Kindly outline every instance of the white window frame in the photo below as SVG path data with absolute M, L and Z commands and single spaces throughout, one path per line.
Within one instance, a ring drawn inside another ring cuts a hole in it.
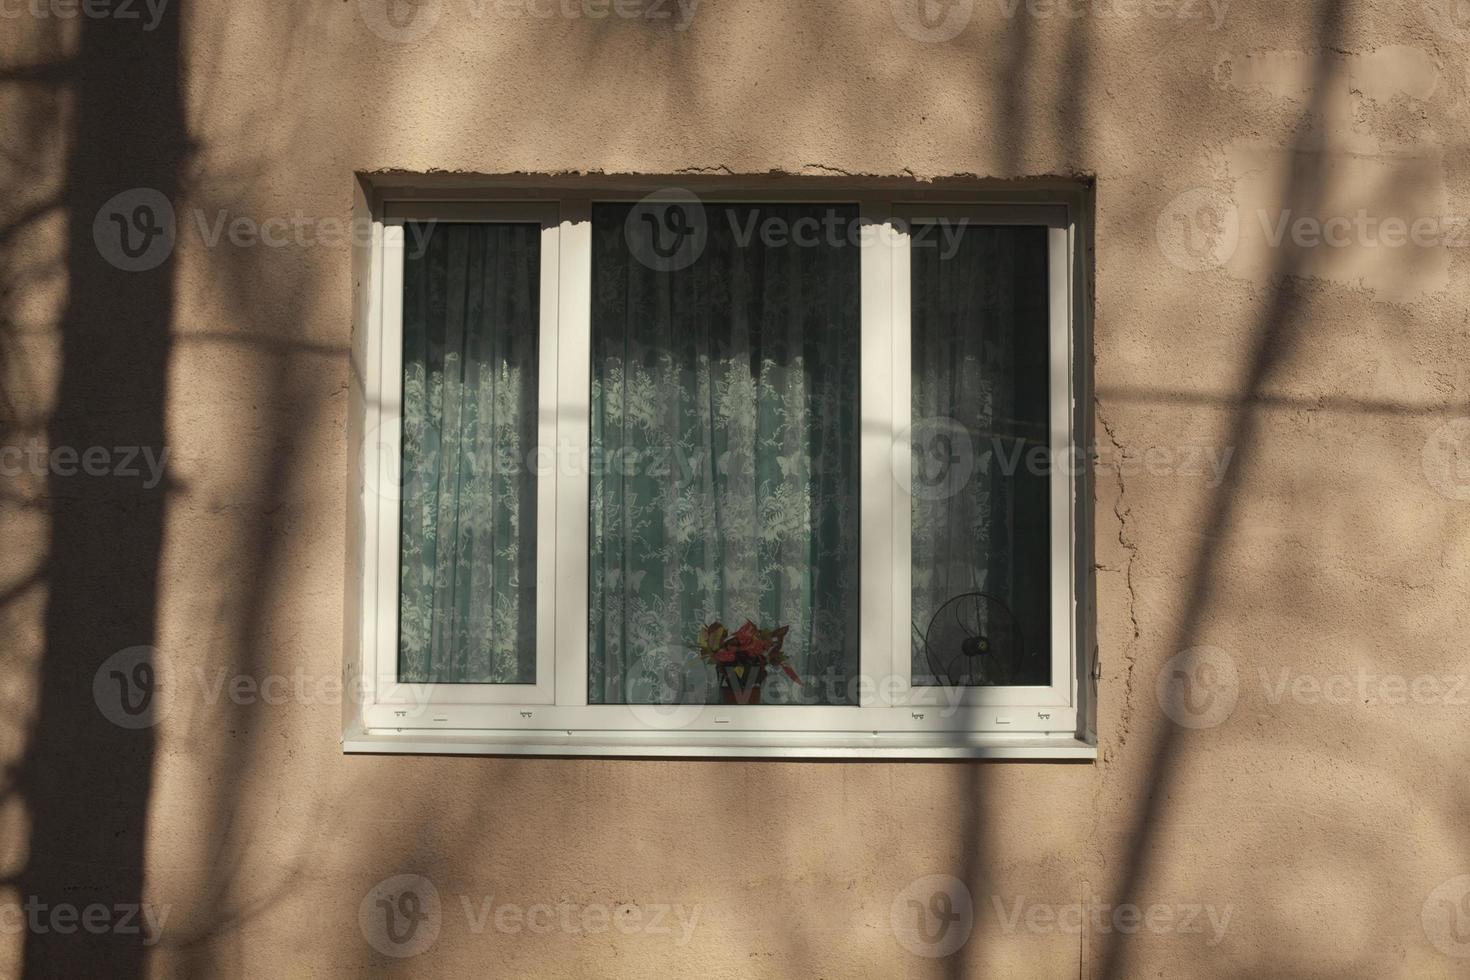
M 590 352 L 591 209 L 594 202 L 636 201 L 668 181 L 603 189 L 571 186 L 558 195 L 537 187 L 515 192 L 395 195 L 387 190 L 359 202 L 372 221 L 373 236 L 359 262 L 356 346 L 364 383 L 354 469 L 364 475 L 352 502 L 362 533 L 358 588 L 348 598 L 347 681 L 359 697 L 344 714 L 346 752 L 936 758 L 1095 758 L 1096 749 L 1083 710 L 1088 678 L 1081 669 L 1085 556 L 1078 556 L 1085 479 L 1068 466 L 1051 467 L 1052 683 L 1048 686 L 956 689 L 910 687 L 910 509 L 892 468 L 909 454 L 909 228 L 935 220 L 965 218 L 985 224 L 1034 225 L 1048 228 L 1050 332 L 1050 445 L 1053 460 L 1077 458 L 1080 323 L 1079 199 L 1062 193 L 1027 200 L 868 191 L 715 189 L 699 194 L 704 202 L 856 204 L 865 231 L 877 231 L 861 246 L 861 506 L 859 672 L 865 679 L 857 706 L 589 705 L 587 701 Z M 539 437 L 555 454 L 538 476 L 536 685 L 402 684 L 398 682 L 398 500 L 381 489 L 398 470 L 401 425 L 403 224 L 419 221 L 532 221 L 542 224 Z
M 368 431 L 375 436 L 365 448 L 366 472 L 379 475 L 369 488 L 376 560 L 373 577 L 375 601 L 371 603 L 372 621 L 364 631 L 367 675 L 374 678 L 375 720 L 404 717 L 417 706 L 474 704 L 545 705 L 553 702 L 556 640 L 553 629 L 556 612 L 552 573 L 556 566 L 557 516 L 557 485 L 551 468 L 537 477 L 536 577 L 537 587 L 535 684 L 405 684 L 399 682 L 400 518 L 403 352 L 402 314 L 406 224 L 413 222 L 538 224 L 541 228 L 541 244 L 538 370 L 538 446 L 555 445 L 558 404 L 559 217 L 554 204 L 485 204 L 395 208 L 383 218 L 381 240 L 381 318 L 370 342 L 376 344 L 377 370 L 372 373 Z

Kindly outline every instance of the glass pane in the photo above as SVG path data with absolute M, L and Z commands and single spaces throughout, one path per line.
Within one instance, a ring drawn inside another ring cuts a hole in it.
M 911 238 L 912 408 L 912 673 L 916 686 L 1044 685 L 1050 684 L 1050 612 L 1047 228 L 979 225 L 956 222 L 916 228 Z
M 858 400 L 860 326 L 855 207 L 758 204 L 654 207 L 607 203 L 593 208 L 593 248 L 589 676 L 590 703 L 856 704 L 858 671 L 859 457 Z M 707 632 L 703 657 L 698 649 L 702 629 L 717 622 L 726 630 Z
M 536 476 L 530 462 L 537 432 L 540 230 L 537 224 L 428 223 L 407 225 L 403 307 L 403 400 L 399 678 L 404 682 L 530 684 L 536 681 Z

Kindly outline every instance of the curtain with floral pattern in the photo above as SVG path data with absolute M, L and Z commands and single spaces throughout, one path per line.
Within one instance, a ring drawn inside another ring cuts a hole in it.
M 855 208 L 793 205 L 705 205 L 700 214 L 708 234 L 693 264 L 670 272 L 640 260 L 629 205 L 595 205 L 593 219 L 589 700 L 593 703 L 703 703 L 717 699 L 715 677 L 691 652 L 701 625 L 719 620 L 733 630 L 749 619 L 761 628 L 791 627 L 785 646 L 802 685 L 772 671 L 764 703 L 856 703 L 859 523 L 859 249 L 844 237 L 857 218 Z M 813 218 L 838 231 L 790 238 L 791 228 L 812 229 Z
M 534 684 L 536 663 L 536 478 L 528 458 L 537 434 L 540 226 L 520 223 L 434 223 L 408 228 L 403 301 L 403 393 L 399 679 L 405 682 Z

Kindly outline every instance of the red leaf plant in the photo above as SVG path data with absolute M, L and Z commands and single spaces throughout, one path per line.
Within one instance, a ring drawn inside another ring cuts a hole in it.
M 790 627 L 785 626 L 763 631 L 752 622 L 748 621 L 732 634 L 722 623 L 714 622 L 699 630 L 696 648 L 703 662 L 724 666 L 755 667 L 779 667 L 794 683 L 801 684 L 801 680 L 792 667 L 784 651 L 784 642 Z

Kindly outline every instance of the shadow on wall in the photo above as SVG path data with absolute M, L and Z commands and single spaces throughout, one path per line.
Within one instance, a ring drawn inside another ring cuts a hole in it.
M 36 110 L 37 125 L 17 151 L 43 157 L 49 147 L 63 147 L 62 183 L 55 198 L 17 209 L 0 240 L 7 275 L 32 273 L 18 267 L 18 244 L 53 208 L 65 211 L 64 268 L 54 270 L 68 297 L 59 327 L 59 378 L 44 442 L 51 447 L 141 447 L 162 452 L 174 292 L 172 261 L 150 266 L 163 216 L 149 207 L 173 199 L 188 150 L 180 92 L 180 2 L 174 2 L 149 33 L 126 20 L 83 18 L 66 24 L 74 57 L 64 57 L 60 31 L 47 38 L 50 22 L 33 22 L 38 40 L 29 62 L 0 71 L 0 82 Z M 69 479 L 53 465 L 35 499 L 7 503 L 44 511 L 50 523 L 44 562 L 7 600 L 33 588 L 45 588 L 44 651 L 34 676 L 33 721 L 7 791 L 20 797 L 29 829 L 21 867 L 5 882 L 19 900 L 41 908 L 103 906 L 112 925 L 144 902 L 146 836 L 155 753 L 154 732 L 129 722 L 149 709 L 149 648 L 155 643 L 158 575 L 168 484 L 126 479 Z M 148 955 L 140 934 L 31 927 L 24 933 L 23 976 L 143 976 Z M 110 682 L 119 712 L 99 712 L 92 687 L 104 660 L 119 650 L 145 648 L 120 660 Z M 117 216 L 111 251 L 94 241 L 94 219 L 111 197 L 123 194 L 105 209 Z M 25 284 L 11 280 L 5 291 L 7 332 L 17 330 L 13 302 Z M 5 404 L 7 439 L 15 438 L 24 406 Z M 68 132 L 52 130 L 57 118 L 70 120 Z M 5 339 L 8 354 L 21 343 L 13 333 Z
M 0 91 L 31 110 L 10 135 L 11 151 L 44 159 L 65 96 L 75 95 L 61 185 L 53 195 L 16 187 L 0 229 L 1 366 L 10 378 L 17 368 L 16 281 L 45 275 L 64 280 L 69 298 L 60 323 L 60 385 L 45 437 L 51 447 L 164 447 L 170 357 L 187 343 L 248 346 L 261 357 L 260 378 L 250 379 L 274 418 L 249 458 L 272 463 L 237 495 L 244 504 L 273 509 L 288 494 L 294 446 L 288 420 L 326 409 L 312 372 L 337 351 L 263 339 L 284 334 L 279 298 L 268 304 L 271 322 L 252 318 L 252 293 L 286 289 L 260 252 L 230 256 L 222 300 L 247 320 L 233 336 L 207 330 L 176 337 L 174 260 L 148 268 L 150 233 L 163 203 L 181 199 L 181 175 L 194 156 L 180 98 L 182 0 L 173 0 L 149 33 L 129 21 L 80 19 L 69 59 L 59 37 L 41 38 L 25 64 L 0 69 Z M 45 589 L 44 644 L 26 749 L 2 790 L 21 800 L 29 827 L 25 864 L 2 883 L 24 901 L 115 908 L 146 902 L 144 864 L 158 730 L 140 723 L 150 676 L 147 648 L 158 645 L 159 568 L 170 483 L 67 479 L 53 474 L 33 500 L 14 498 L 6 485 L 6 509 L 41 509 L 50 521 L 45 563 L 0 588 L 6 605 Z M 224 707 L 238 715 L 245 736 L 199 749 L 217 777 L 188 818 L 212 854 L 200 888 L 170 924 L 171 964 L 187 975 L 217 974 L 230 967 L 217 943 L 239 942 L 239 923 L 273 895 L 239 906 L 236 885 L 253 843 L 234 821 L 250 779 L 271 779 L 246 707 Z M 986 804 L 1007 772 L 977 763 L 941 766 L 950 822 L 952 869 L 975 899 L 975 933 L 963 949 L 934 966 L 953 977 L 974 976 L 986 959 L 985 874 L 1002 860 Z M 262 518 L 242 525 L 239 552 L 209 556 L 203 568 L 227 570 L 242 587 L 202 591 L 228 596 L 215 636 L 232 672 L 255 675 L 263 662 L 283 526 Z M 515 781 L 612 784 L 618 762 L 439 760 L 359 760 L 355 773 L 402 779 L 405 799 L 427 798 L 450 773 L 506 800 Z M 1246 365 L 1243 397 L 1231 407 L 1227 446 L 1251 447 L 1273 371 L 1292 350 L 1302 323 L 1298 253 L 1282 250 Z M 1004 104 L 1004 162 L 1013 173 L 1027 169 L 1024 147 L 1058 112 L 1069 160 L 1087 161 L 1090 151 L 1081 98 L 1042 107 L 1027 65 L 1036 46 L 1030 19 L 1021 16 L 997 42 L 1020 85 Z M 1158 834 L 1170 821 L 1167 799 L 1187 751 L 1176 728 L 1165 728 L 1143 756 L 1155 782 L 1117 839 L 1130 844 L 1111 901 L 1115 907 L 1148 892 Z M 134 935 L 25 933 L 25 976 L 139 976 L 149 972 L 149 950 Z M 454 848 L 502 842 L 477 810 L 462 806 L 438 815 L 423 807 L 418 832 L 358 871 L 365 882 L 401 867 L 454 876 Z M 1245 467 L 1238 464 L 1213 492 L 1189 575 L 1172 648 L 1188 647 L 1199 628 L 1235 518 Z M 64 212 L 66 251 L 58 269 L 21 268 L 16 243 L 54 212 Z M 805 768 L 749 763 L 737 778 L 722 778 L 690 814 L 745 812 L 756 775 Z M 1331 51 L 1341 46 L 1346 5 L 1320 2 L 1316 96 L 1325 91 Z M 1282 204 L 1311 214 L 1323 183 L 1313 154 L 1299 152 Z M 1080 93 L 1089 90 L 1089 17 L 1068 24 L 1069 77 L 1053 91 Z M 1092 977 L 1137 976 L 1126 939 L 1112 932 L 1089 952 Z M 811 976 L 824 969 L 824 953 L 798 919 L 782 938 L 785 950 Z M 26 438 L 22 406 L 0 391 L 0 445 Z M 386 967 L 358 937 L 349 935 L 334 952 L 365 972 Z M 670 89 L 702 83 L 698 63 L 679 56 Z M 720 764 L 645 764 L 697 779 Z M 276 868 L 274 889 L 293 887 L 295 868 Z M 664 858 L 663 873 L 677 877 L 680 855 L 671 847 Z M 572 853 L 594 852 L 597 839 L 584 830 Z M 932 789 L 914 767 L 896 776 Z M 855 773 L 854 780 L 877 788 L 876 776 Z M 1303 134 L 1321 106 L 1307 105 Z M 798 840 L 802 829 L 786 825 L 779 832 Z
M 1247 450 L 1258 442 L 1258 412 L 1275 367 L 1290 356 L 1302 333 L 1300 250 L 1281 249 L 1272 270 L 1269 300 L 1265 303 L 1246 358 L 1241 399 L 1232 406 L 1225 445 L 1240 448 L 1241 464 L 1229 468 L 1204 513 L 1196 540 L 1210 544 L 1196 549 L 1193 565 L 1182 587 L 1183 604 L 1169 649 L 1182 650 L 1191 646 L 1210 602 L 1220 557 L 1226 553 L 1247 461 L 1255 457 Z M 1112 908 L 1137 900 L 1146 890 L 1159 849 L 1151 844 L 1170 819 L 1166 805 L 1172 782 L 1180 777 L 1185 765 L 1179 725 L 1163 726 L 1141 769 L 1152 782 L 1118 839 L 1128 848 L 1110 900 Z M 1311 122 L 1321 116 L 1324 102 L 1329 96 L 1334 52 L 1341 48 L 1348 3 L 1326 0 L 1317 4 L 1316 51 L 1311 100 L 1304 108 L 1287 184 L 1279 196 L 1282 206 L 1303 214 L 1318 214 L 1327 181 L 1320 169 L 1321 154 L 1308 152 L 1308 141 L 1318 137 Z M 1130 965 L 1128 939 L 1114 930 L 1101 939 L 1097 976 L 1111 980 L 1137 975 L 1137 967 Z

